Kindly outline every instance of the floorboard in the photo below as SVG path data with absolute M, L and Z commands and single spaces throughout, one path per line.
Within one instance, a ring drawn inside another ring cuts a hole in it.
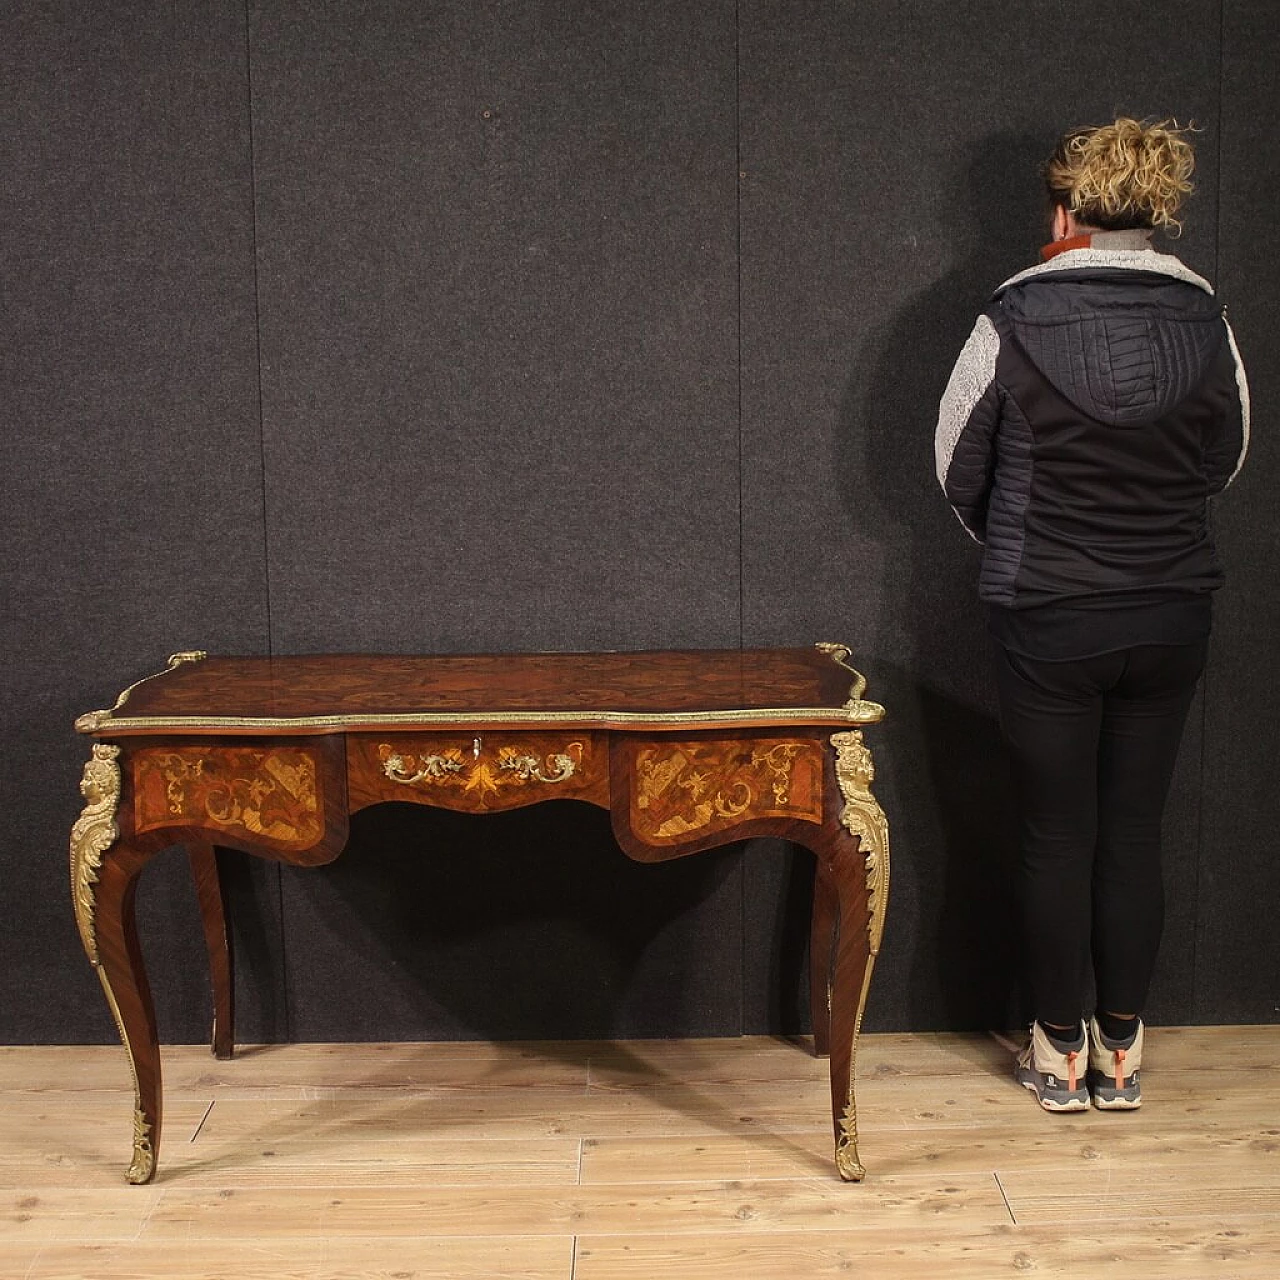
M 832 1169 L 826 1067 L 802 1045 L 771 1038 L 616 1043 L 313 1045 L 248 1048 L 226 1063 L 193 1046 L 165 1048 L 166 1112 L 159 1179 L 149 1188 L 124 1184 L 133 1101 L 119 1046 L 0 1047 L 0 1275 L 28 1280 L 268 1280 L 471 1280 L 472 1276 L 536 1280 L 802 1280 L 807 1277 L 986 1280 L 999 1275 L 1254 1278 L 1280 1276 L 1280 1031 L 1274 1027 L 1150 1029 L 1140 1112 L 1046 1116 L 1010 1078 L 1012 1039 L 934 1034 L 864 1036 L 858 1059 L 859 1144 L 868 1180 L 843 1184 Z

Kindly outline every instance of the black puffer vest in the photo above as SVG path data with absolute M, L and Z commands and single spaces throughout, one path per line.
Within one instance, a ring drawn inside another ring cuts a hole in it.
M 1062 270 L 1038 269 L 1001 286 L 986 313 L 1000 339 L 994 374 L 1000 397 L 979 593 L 991 604 L 1021 610 L 1048 604 L 1118 606 L 1173 594 L 1208 593 L 1222 581 L 1208 525 L 1206 499 L 1226 485 L 1241 452 L 1241 432 L 1222 428 L 1239 415 L 1235 357 L 1221 308 L 1206 287 L 1165 274 L 1101 266 L 1066 267 Z

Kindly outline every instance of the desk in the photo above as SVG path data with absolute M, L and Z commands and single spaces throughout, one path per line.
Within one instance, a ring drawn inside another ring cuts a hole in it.
M 410 801 L 480 814 L 567 796 L 607 808 L 620 849 L 638 862 L 658 862 L 750 837 L 779 837 L 808 848 L 816 857 L 810 983 L 816 1053 L 829 1054 L 836 1166 L 846 1180 L 860 1180 L 853 1082 L 857 1035 L 883 927 L 889 882 L 888 824 L 870 789 L 874 767 L 860 727 L 883 718 L 840 644 L 805 649 L 410 657 L 373 656 L 209 657 L 201 652 L 174 654 L 165 671 L 129 687 L 110 709 L 82 715 L 75 728 L 94 739 L 80 786 L 86 803 L 69 841 L 76 923 L 124 1042 L 135 1086 L 133 1153 L 126 1179 L 143 1184 L 154 1178 L 161 1131 L 162 1095 L 158 1034 L 134 918 L 137 877 L 152 857 L 179 844 L 188 850 L 202 915 L 214 993 L 213 1053 L 232 1055 L 232 956 L 217 863 L 219 846 L 306 867 L 328 863 L 342 853 L 352 812 L 383 801 Z

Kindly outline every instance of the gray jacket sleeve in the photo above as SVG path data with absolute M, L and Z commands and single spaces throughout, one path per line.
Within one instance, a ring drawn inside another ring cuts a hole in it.
M 1215 422 L 1212 433 L 1205 442 L 1204 461 L 1210 495 L 1219 493 L 1229 485 L 1241 469 L 1248 449 L 1250 430 L 1250 411 L 1249 390 L 1244 368 L 1233 332 L 1224 317 L 1226 340 L 1220 359 L 1225 367 L 1221 376 L 1223 387 L 1224 405 Z
M 995 463 L 995 435 L 1000 415 L 1000 391 L 994 377 L 1001 339 L 989 315 L 980 316 L 954 367 L 939 406 L 939 414 L 935 437 L 935 464 L 938 481 L 955 514 L 972 537 L 979 542 L 985 541 L 987 510 Z

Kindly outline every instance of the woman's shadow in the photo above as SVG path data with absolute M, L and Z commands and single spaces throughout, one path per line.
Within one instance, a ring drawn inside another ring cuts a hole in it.
M 932 443 L 938 404 L 952 366 L 980 310 L 998 283 L 1031 262 L 1045 218 L 1034 178 L 1046 141 L 1029 135 L 1001 133 L 977 143 L 953 186 L 943 222 L 954 228 L 950 270 L 873 331 L 860 354 L 842 405 L 841 492 L 848 496 L 850 523 L 884 551 L 881 613 L 865 640 L 877 657 L 883 701 L 892 708 L 897 741 L 890 781 L 895 798 L 895 905 L 907 916 L 886 935 L 886 951 L 901 937 L 912 952 L 893 967 L 906 974 L 906 1014 L 912 1027 L 1007 1028 L 1023 1021 L 1017 982 L 1018 928 L 1013 899 L 1016 859 L 1013 799 L 1000 738 L 983 610 L 976 597 L 979 551 L 951 514 L 935 480 Z

